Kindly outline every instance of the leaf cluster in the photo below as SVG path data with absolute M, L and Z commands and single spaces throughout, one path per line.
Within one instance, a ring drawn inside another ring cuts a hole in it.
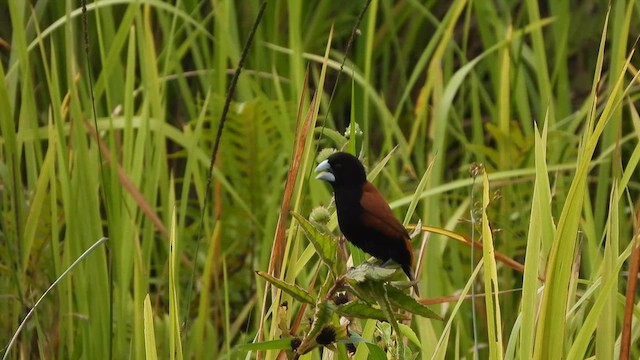
M 368 262 L 346 270 L 346 263 L 338 250 L 339 238 L 326 231 L 326 224 L 313 222 L 296 213 L 291 213 L 322 260 L 326 271 L 326 279 L 318 289 L 306 290 L 299 286 L 276 278 L 259 270 L 258 275 L 296 300 L 313 308 L 309 328 L 300 334 L 290 329 L 286 323 L 286 314 L 279 313 L 279 326 L 283 336 L 291 337 L 291 342 L 281 349 L 290 349 L 295 355 L 302 355 L 320 346 L 324 346 L 333 349 L 336 342 L 353 343 L 361 342 L 363 338 L 355 331 L 346 331 L 354 319 L 372 319 L 388 323 L 396 334 L 410 334 L 410 338 L 417 339 L 415 333 L 407 326 L 401 327 L 400 321 L 410 320 L 413 315 L 442 320 L 440 316 L 404 292 L 412 284 L 408 282 L 392 281 L 402 272 L 398 266 L 384 267 Z M 281 311 L 289 306 L 280 306 Z

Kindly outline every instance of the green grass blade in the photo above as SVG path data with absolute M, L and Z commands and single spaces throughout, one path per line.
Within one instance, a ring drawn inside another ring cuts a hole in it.
M 490 202 L 489 187 L 489 180 L 486 172 L 483 176 L 483 201 L 482 224 L 483 253 L 484 265 L 484 282 L 487 323 L 489 354 L 489 358 L 498 360 L 503 358 L 503 345 L 501 323 L 502 325 L 499 297 L 498 296 L 499 291 L 496 264 L 494 255 L 493 236 L 489 223 L 487 211 Z
M 156 343 L 153 322 L 153 311 L 151 306 L 151 302 L 148 293 L 144 300 L 144 323 L 145 345 L 145 359 L 149 360 L 153 360 L 157 359 Z
M 554 235 L 553 221 L 551 207 L 551 191 L 547 171 L 546 157 L 547 133 L 547 125 L 545 125 L 541 136 L 536 126 L 535 133 L 535 147 L 536 179 L 534 188 L 525 262 L 525 271 L 523 277 L 523 291 L 521 305 L 522 326 L 520 328 L 520 339 L 519 354 L 522 359 L 532 359 L 534 346 L 536 317 L 538 309 L 538 291 L 542 283 L 537 279 L 544 274 L 543 267 L 544 261 L 540 255 L 547 253 Z

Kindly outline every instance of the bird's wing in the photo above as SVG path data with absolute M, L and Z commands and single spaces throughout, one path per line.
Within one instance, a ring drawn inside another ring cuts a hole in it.
M 361 199 L 361 205 L 364 210 L 362 217 L 362 221 L 365 225 L 376 229 L 388 236 L 400 239 L 409 239 L 408 233 L 401 223 L 397 220 L 388 204 L 383 197 L 377 188 L 367 181 L 363 187 L 363 193 Z

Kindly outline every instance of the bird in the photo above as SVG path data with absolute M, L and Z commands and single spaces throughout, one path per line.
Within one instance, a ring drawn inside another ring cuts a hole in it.
M 327 181 L 333 188 L 339 228 L 347 240 L 365 252 L 383 261 L 385 266 L 390 260 L 400 265 L 403 271 L 412 282 L 415 292 L 419 297 L 419 293 L 412 267 L 414 257 L 409 234 L 402 224 L 394 215 L 389 205 L 379 190 L 367 180 L 364 166 L 357 157 L 345 152 L 335 152 L 315 168 L 315 172 L 320 172 L 315 179 Z

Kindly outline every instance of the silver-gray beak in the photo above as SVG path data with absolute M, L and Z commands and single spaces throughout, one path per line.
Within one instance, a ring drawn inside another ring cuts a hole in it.
M 330 172 L 326 171 L 327 170 L 331 171 L 331 167 L 328 161 L 329 160 L 325 160 L 319 164 L 315 169 L 314 171 L 316 172 L 323 171 L 315 177 L 318 179 L 330 182 L 335 182 L 335 175 Z

